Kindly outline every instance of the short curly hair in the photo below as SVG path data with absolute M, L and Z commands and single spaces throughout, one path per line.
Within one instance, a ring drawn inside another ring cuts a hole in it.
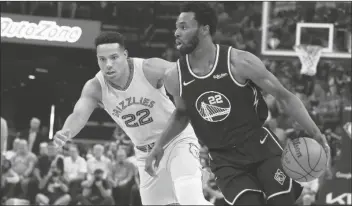
M 204 26 L 207 25 L 209 26 L 210 34 L 213 35 L 216 31 L 218 20 L 216 12 L 208 3 L 202 2 L 187 2 L 181 6 L 180 12 L 194 12 L 195 16 L 195 19 L 199 24 Z
M 103 32 L 97 37 L 96 37 L 95 41 L 95 45 L 96 47 L 102 44 L 117 43 L 123 48 L 125 48 L 125 40 L 124 36 L 120 33 L 116 32 L 112 32 L 111 31 L 107 32 Z

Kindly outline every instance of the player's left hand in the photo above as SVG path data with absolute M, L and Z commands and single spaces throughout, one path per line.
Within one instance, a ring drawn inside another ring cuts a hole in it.
M 327 166 L 328 168 L 330 164 L 330 160 L 331 154 L 330 147 L 325 135 L 324 134 L 320 134 L 320 135 L 314 137 L 314 139 L 318 141 L 318 143 L 320 143 L 325 151 L 327 156 Z
M 146 159 L 145 164 L 145 171 L 151 176 L 155 176 L 156 174 L 155 169 L 158 168 L 161 158 L 162 160 L 163 152 L 164 154 L 163 148 L 156 146 L 155 145 L 153 149 Z M 154 162 L 154 166 L 153 164 Z

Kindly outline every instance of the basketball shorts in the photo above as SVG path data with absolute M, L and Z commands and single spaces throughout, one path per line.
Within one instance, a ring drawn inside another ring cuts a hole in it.
M 266 201 L 276 196 L 289 193 L 292 193 L 296 199 L 300 196 L 302 189 L 301 185 L 290 178 L 285 174 L 281 164 L 281 155 L 283 149 L 274 133 L 268 129 L 263 127 L 255 136 L 250 137 L 243 142 L 229 149 L 210 151 L 210 166 L 216 178 L 217 185 L 222 192 L 227 203 L 233 205 L 240 196 L 248 191 L 261 193 Z
M 152 177 L 145 170 L 145 159 L 149 153 L 136 149 L 137 165 L 140 177 L 140 190 L 141 200 L 143 205 L 164 205 L 177 204 L 179 203 L 175 192 L 173 174 L 177 173 L 181 179 L 183 174 L 190 169 L 194 169 L 194 171 L 200 171 L 195 176 L 201 180 L 202 177 L 201 168 L 199 157 L 199 150 L 200 146 L 192 128 L 192 132 L 187 131 L 183 131 L 180 135 L 170 142 L 164 150 L 164 154 L 156 171 L 156 176 Z M 193 168 L 189 168 L 185 169 L 182 165 L 178 168 L 173 167 L 171 172 L 170 168 L 173 158 L 182 158 L 183 164 Z

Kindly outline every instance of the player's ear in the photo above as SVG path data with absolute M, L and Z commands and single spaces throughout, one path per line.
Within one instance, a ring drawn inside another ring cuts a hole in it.
M 125 48 L 124 53 L 124 54 L 127 58 L 128 56 L 128 52 Z

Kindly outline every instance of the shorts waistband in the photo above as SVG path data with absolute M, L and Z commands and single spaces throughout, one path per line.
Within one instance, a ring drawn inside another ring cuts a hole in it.
M 145 145 L 141 146 L 136 146 L 137 149 L 143 152 L 145 152 L 149 153 L 153 148 L 155 144 L 155 142 Z

